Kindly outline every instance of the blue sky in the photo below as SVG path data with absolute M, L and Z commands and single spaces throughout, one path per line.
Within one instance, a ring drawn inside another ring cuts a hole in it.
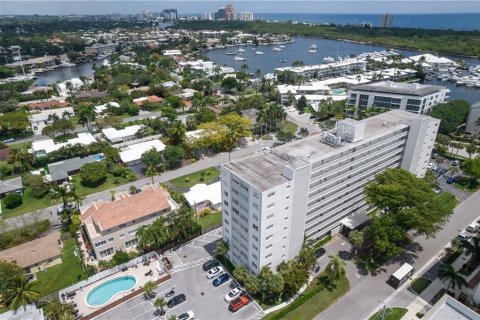
M 150 1 L 128 0 L 111 1 L 93 0 L 59 0 L 55 1 L 33 0 L 12 0 L 8 1 L 0 0 L 0 14 L 85 14 L 134 13 L 144 10 L 158 11 L 166 7 L 178 8 L 180 14 L 212 12 L 228 3 L 233 3 L 237 11 L 251 11 L 255 13 L 363 13 L 382 13 L 386 12 L 397 13 L 440 13 L 463 12 L 480 12 L 480 0 L 470 1 L 445 1 L 431 0 L 427 1 L 399 0 L 375 0 L 371 1 L 347 0 L 326 1 L 322 0 L 312 1 L 274 0 L 253 1 L 249 0 L 225 1 Z

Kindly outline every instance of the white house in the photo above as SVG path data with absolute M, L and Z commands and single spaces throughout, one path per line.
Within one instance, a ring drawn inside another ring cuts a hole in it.
M 128 141 L 134 139 L 136 134 L 141 130 L 142 126 L 140 125 L 132 125 L 134 126 L 130 126 L 123 128 L 125 129 L 118 130 L 112 127 L 110 128 L 103 129 L 102 132 L 105 137 L 109 143 L 113 144 Z
M 49 153 L 60 149 L 64 147 L 72 146 L 78 144 L 86 146 L 98 141 L 92 136 L 92 134 L 88 132 L 84 132 L 82 133 L 78 133 L 77 138 L 70 139 L 63 143 L 55 143 L 53 139 L 41 140 L 32 142 L 32 147 L 29 151 L 37 157 L 45 156 Z
M 121 151 L 119 154 L 122 162 L 125 164 L 130 166 L 140 164 L 141 162 L 141 158 L 142 154 L 152 149 L 156 149 L 159 153 L 165 149 L 165 145 L 159 140 L 151 140 L 149 141 L 143 142 L 127 146 L 121 149 Z
M 104 114 L 105 111 L 107 111 L 109 106 L 112 107 L 118 108 L 120 107 L 119 103 L 115 102 L 110 102 L 100 105 L 94 106 L 94 111 L 99 115 Z
M 44 127 L 53 123 L 54 116 L 61 119 L 64 115 L 67 119 L 74 115 L 74 111 L 72 107 L 67 107 L 63 108 L 53 109 L 48 110 L 44 110 L 38 113 L 32 113 L 29 115 L 29 119 L 31 126 L 34 135 L 41 135 Z
M 198 211 L 199 210 L 206 207 L 209 207 L 213 209 L 219 209 L 221 206 L 221 181 L 219 181 L 208 185 L 203 183 L 192 186 L 188 192 L 184 194 L 191 207 Z

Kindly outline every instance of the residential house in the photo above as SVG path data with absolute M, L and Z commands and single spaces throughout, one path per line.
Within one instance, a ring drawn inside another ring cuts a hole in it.
M 204 208 L 208 207 L 214 210 L 220 209 L 221 205 L 221 181 L 219 181 L 208 185 L 203 183 L 192 186 L 188 192 L 184 194 L 184 195 L 188 202 L 191 207 L 198 211 Z
M 38 113 L 33 113 L 29 115 L 30 124 L 34 135 L 41 135 L 44 127 L 48 125 L 52 124 L 55 118 L 59 119 L 65 116 L 67 119 L 74 115 L 74 111 L 72 107 L 67 107 L 63 108 L 59 108 L 47 110 L 43 110 Z
M 154 95 L 150 95 L 152 96 L 141 97 L 136 99 L 133 99 L 133 102 L 139 106 L 139 107 L 143 105 L 143 103 L 147 102 L 154 103 L 160 103 L 164 101 L 164 99 Z
M 53 139 L 41 140 L 32 142 L 32 148 L 28 150 L 36 156 L 36 157 L 40 157 L 45 156 L 51 152 L 56 151 L 64 147 L 72 146 L 78 144 L 82 145 L 87 146 L 98 141 L 88 132 L 77 133 L 77 138 L 70 139 L 63 143 L 55 143 Z
M 7 249 L 0 251 L 0 260 L 11 261 L 16 261 L 18 265 L 24 269 L 27 274 L 35 274 L 37 272 L 62 263 L 61 254 L 61 248 L 63 245 L 60 236 L 60 231 L 56 230 L 46 235 L 29 242 Z
M 26 105 L 26 109 L 30 111 L 40 111 L 54 109 L 61 108 L 65 108 L 71 105 L 67 102 L 62 102 L 55 100 L 51 100 L 49 101 L 43 102 L 27 103 Z
M 84 164 L 103 160 L 104 158 L 103 154 L 94 155 L 82 158 L 78 157 L 70 159 L 63 160 L 58 162 L 48 164 L 49 178 L 50 182 L 61 183 L 68 180 L 70 176 L 74 174 L 79 172 L 81 168 Z
M 4 197 L 5 196 L 10 193 L 15 192 L 19 194 L 23 194 L 23 189 L 24 189 L 21 177 L 17 177 L 12 179 L 4 180 L 0 180 L 0 198 Z
M 119 154 L 122 162 L 127 165 L 130 166 L 141 164 L 141 158 L 142 154 L 150 150 L 154 149 L 159 152 L 163 151 L 166 147 L 159 139 L 155 139 L 153 140 L 147 141 L 134 144 L 122 148 Z
M 126 127 L 124 129 L 116 130 L 118 129 L 112 127 L 110 128 L 103 129 L 102 132 L 108 142 L 112 144 L 119 143 L 135 139 L 136 134 L 142 129 L 142 125 L 134 125 Z

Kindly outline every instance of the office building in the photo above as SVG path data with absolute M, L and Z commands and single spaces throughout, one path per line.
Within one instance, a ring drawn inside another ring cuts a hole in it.
M 226 9 L 224 8 L 219 8 L 214 14 L 214 19 L 219 21 L 226 20 Z
M 89 208 L 81 213 L 81 221 L 86 234 L 97 259 L 109 259 L 117 251 L 128 251 L 136 248 L 138 241 L 136 233 L 140 227 L 152 224 L 159 216 L 167 215 L 178 208 L 178 204 L 175 203 L 166 190 L 157 186 L 150 185 L 143 188 L 141 192 L 131 195 L 124 193 L 120 194 L 121 198 L 112 202 L 100 201 L 94 202 Z
M 225 20 L 229 21 L 233 21 L 236 20 L 236 17 L 234 8 L 232 4 L 227 4 L 225 8 Z
M 339 122 L 335 130 L 283 145 L 279 147 L 222 165 L 221 172 L 224 240 L 229 244 L 229 258 L 236 265 L 244 265 L 257 275 L 263 266 L 270 266 L 273 270 L 280 263 L 297 255 L 305 239 L 318 240 L 330 234 L 334 235 L 345 229 L 350 231 L 368 220 L 368 213 L 372 208 L 364 199 L 363 188 L 377 174 L 388 168 L 403 168 L 419 177 L 425 174 L 434 143 L 440 121 L 431 117 L 395 110 L 359 121 L 348 119 Z
M 382 15 L 381 14 L 380 21 L 380 28 L 391 28 L 393 24 L 393 15 L 387 13 Z
M 370 107 L 389 109 L 398 109 L 420 114 L 427 111 L 437 104 L 445 102 L 448 97 L 447 95 L 449 91 L 446 87 L 430 85 L 426 85 L 415 83 L 400 83 L 389 81 L 382 81 L 374 83 L 366 84 L 352 87 L 349 94 L 348 106 L 363 110 Z
M 253 15 L 253 13 L 251 12 L 242 12 L 240 13 L 239 14 L 239 20 L 242 21 L 252 21 L 254 20 Z
M 94 45 L 89 47 L 85 47 L 85 54 L 88 55 L 96 55 L 100 54 L 107 55 L 111 55 L 116 49 L 117 44 L 96 44 Z
M 177 9 L 164 9 L 162 13 L 164 19 L 170 20 L 174 20 L 178 19 L 178 13 Z

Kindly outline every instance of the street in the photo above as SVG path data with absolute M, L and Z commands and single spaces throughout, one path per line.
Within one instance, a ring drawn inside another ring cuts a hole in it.
M 229 157 L 228 153 L 222 153 L 210 158 L 203 159 L 187 166 L 174 170 L 165 172 L 154 178 L 154 183 L 162 183 L 201 170 L 212 167 L 216 167 L 229 161 Z M 59 224 L 59 218 L 56 213 L 57 211 L 57 205 L 38 210 L 38 213 L 33 212 L 5 220 L 7 230 L 21 227 L 36 220 L 42 220 L 47 219 L 51 221 L 52 225 Z M 118 186 L 112 189 L 89 195 L 83 200 L 83 206 L 86 206 L 97 200 L 111 200 L 111 190 L 115 190 L 117 193 L 122 192 L 128 192 L 131 185 L 141 188 L 150 183 L 150 178 L 145 178 L 130 183 Z M 272 147 L 275 142 L 271 140 L 266 141 L 261 141 L 258 143 L 236 151 L 231 153 L 231 159 L 237 159 L 253 153 L 265 147 Z
M 352 266 L 351 262 L 347 262 L 347 276 L 350 281 L 351 290 L 323 313 L 319 314 L 315 319 L 341 319 L 346 320 L 367 319 L 372 312 L 380 306 L 379 300 L 385 301 L 390 307 L 401 306 L 406 307 L 417 297 L 402 287 L 398 291 L 386 283 L 391 274 L 405 262 L 409 263 L 415 267 L 416 273 L 411 278 L 419 277 L 419 271 L 424 265 L 429 264 L 450 241 L 479 215 L 478 209 L 480 205 L 480 190 L 455 207 L 454 213 L 440 232 L 434 237 L 429 238 L 422 236 L 416 238 L 402 256 L 385 266 L 376 273 L 365 273 Z M 326 257 L 332 251 L 327 247 Z M 339 244 L 330 244 L 333 248 L 337 248 Z M 336 242 L 345 241 L 342 239 L 337 239 Z

